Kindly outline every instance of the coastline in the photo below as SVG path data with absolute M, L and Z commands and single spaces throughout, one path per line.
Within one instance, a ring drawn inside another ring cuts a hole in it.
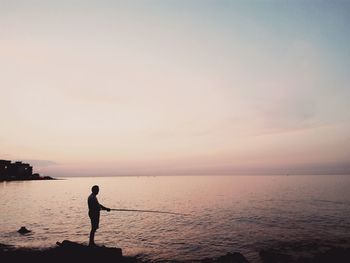
M 123 256 L 121 248 L 100 246 L 98 247 L 89 247 L 85 245 L 67 240 L 61 242 L 57 242 L 55 246 L 48 246 L 45 248 L 31 248 L 17 247 L 10 245 L 0 244 L 0 257 L 3 262 L 64 262 L 108 262 L 137 263 L 168 262 L 187 263 L 191 262 L 202 263 L 288 263 L 327 263 L 331 262 L 344 263 L 350 262 L 350 241 L 344 239 L 338 244 L 333 244 L 326 241 L 285 242 L 278 243 L 260 250 L 259 255 L 260 258 L 256 261 L 248 261 L 245 256 L 238 252 L 228 252 L 227 254 L 214 258 L 207 258 L 195 260 L 177 261 L 179 260 L 162 260 L 150 261 L 138 255 L 130 256 Z
M 43 176 L 45 177 L 36 178 L 20 179 L 14 178 L 12 179 L 0 180 L 0 184 L 2 182 L 7 182 L 24 181 L 36 181 L 53 180 L 65 180 L 63 179 L 57 178 L 53 178 L 49 176 Z
M 33 166 L 32 166 L 28 163 L 23 162 L 21 161 L 17 161 L 13 162 L 10 160 L 0 160 L 0 182 L 7 181 L 5 182 L 14 181 L 18 181 L 39 180 L 52 180 L 56 179 L 49 176 L 42 176 L 38 173 L 33 173 Z

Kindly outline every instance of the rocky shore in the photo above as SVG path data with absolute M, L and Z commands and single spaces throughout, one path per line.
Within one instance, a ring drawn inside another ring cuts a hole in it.
M 4 182 L 19 181 L 25 181 L 42 180 L 58 180 L 58 179 L 48 176 L 41 176 L 38 174 L 34 174 L 31 176 L 29 176 L 25 178 L 4 178 L 6 179 L 0 178 L 0 182 Z
M 268 263 L 338 263 L 343 263 L 350 262 L 350 239 L 330 240 L 321 240 L 309 240 L 289 242 L 277 242 L 273 244 L 269 247 L 260 250 L 259 255 L 261 259 L 261 262 Z
M 47 263 L 55 263 L 82 262 L 80 263 L 89 262 L 113 262 L 128 263 L 137 262 L 137 258 L 123 256 L 121 248 L 97 247 L 90 247 L 66 240 L 62 242 L 57 242 L 56 246 L 44 249 L 16 248 L 8 245 L 0 244 L 0 256 L 1 262 L 24 262 Z
M 0 244 L 0 256 L 1 262 L 34 262 L 38 263 L 45 262 L 54 263 L 58 262 L 62 263 L 75 262 L 93 262 L 138 263 L 149 262 L 135 256 L 131 257 L 123 256 L 121 248 L 99 247 L 90 247 L 70 241 L 66 240 L 62 242 L 57 242 L 56 246 L 44 249 L 39 249 L 17 248 L 8 245 Z M 350 263 L 350 248 L 346 239 L 344 245 L 336 246 L 331 244 L 323 243 L 322 244 L 311 242 L 287 243 L 282 243 L 273 247 L 263 249 L 259 253 L 260 259 L 256 262 L 267 263 Z M 206 263 L 250 263 L 240 252 L 234 252 L 215 258 L 206 258 L 201 260 L 189 261 L 185 262 Z M 166 262 L 181 262 L 170 260 Z

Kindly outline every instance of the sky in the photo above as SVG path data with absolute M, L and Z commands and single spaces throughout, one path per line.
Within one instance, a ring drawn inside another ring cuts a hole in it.
M 27 161 L 34 165 L 34 170 L 46 175 L 61 176 L 105 175 L 246 174 L 297 174 L 350 173 L 350 1 L 209 1 L 205 0 L 105 1 L 66 1 L 0 0 L 0 159 Z

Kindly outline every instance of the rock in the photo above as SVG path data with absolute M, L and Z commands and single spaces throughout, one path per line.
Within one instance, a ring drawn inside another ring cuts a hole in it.
M 350 262 L 350 248 L 331 248 L 325 252 L 316 256 L 314 262 L 321 263 L 337 262 L 338 263 L 346 263 Z
M 0 246 L 0 256 L 1 262 L 21 262 L 50 263 L 71 263 L 69 262 L 95 263 L 100 262 L 107 263 L 111 262 L 116 263 L 136 263 L 138 259 L 131 257 L 126 257 L 122 256 L 122 251 L 120 248 L 98 247 L 91 247 L 71 241 L 65 240 L 62 242 L 57 242 L 57 246 L 43 249 L 27 248 L 10 249 L 3 245 Z
M 13 251 L 13 246 L 8 245 L 0 243 L 0 251 L 8 251 L 12 249 Z
M 278 252 L 271 249 L 267 250 L 263 250 L 259 252 L 259 254 L 264 263 L 287 263 L 292 262 L 292 257 L 289 255 L 283 254 Z
M 123 249 L 114 247 L 96 246 L 92 247 L 88 246 L 78 243 L 67 240 L 65 240 L 61 242 L 55 242 L 58 246 L 64 253 L 69 254 L 79 255 L 82 254 L 85 256 L 87 255 L 91 257 L 102 258 L 113 258 L 115 259 L 122 258 L 122 250 Z
M 22 226 L 17 232 L 21 234 L 26 234 L 32 232 L 26 228 L 27 227 Z
M 71 249 L 87 249 L 88 247 L 82 244 L 81 244 L 67 240 L 65 240 L 61 242 L 56 242 L 57 245 L 62 248 Z
M 227 253 L 226 255 L 222 256 L 217 259 L 217 262 L 224 263 L 249 263 L 249 262 L 242 254 L 238 252 L 233 252 L 235 253 Z

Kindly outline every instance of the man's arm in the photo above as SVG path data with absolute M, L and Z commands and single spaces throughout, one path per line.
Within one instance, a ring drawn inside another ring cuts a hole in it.
M 109 212 L 110 212 L 110 208 L 108 208 L 100 204 L 101 210 L 105 210 Z

